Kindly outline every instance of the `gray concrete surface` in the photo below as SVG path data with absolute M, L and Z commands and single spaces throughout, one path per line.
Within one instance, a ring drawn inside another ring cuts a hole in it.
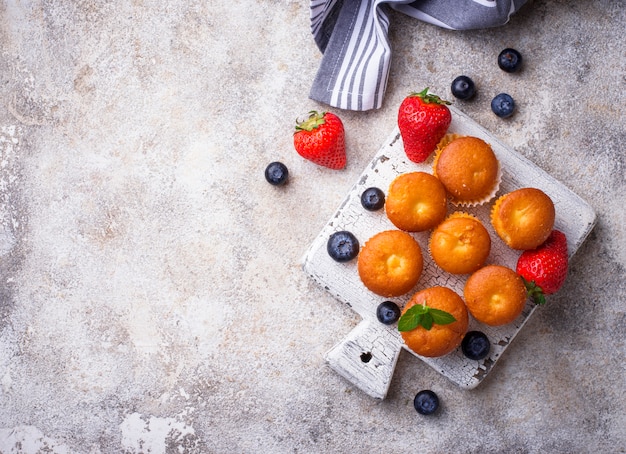
M 329 171 L 302 160 L 292 149 L 291 136 L 295 117 L 319 106 L 307 98 L 320 57 L 308 30 L 308 2 L 219 0 L 154 2 L 26 1 L 6 0 L 0 6 L 0 453 L 370 453 L 565 453 L 626 452 L 625 384 L 626 293 L 625 172 L 626 58 L 624 44 L 624 1 L 535 1 L 528 4 L 502 29 L 462 32 L 444 30 L 392 13 L 393 64 L 384 108 L 368 113 L 339 112 L 347 129 L 348 165 L 344 171 Z M 572 261 L 566 286 L 530 320 L 488 378 L 476 390 L 462 391 L 411 355 L 402 353 L 387 400 L 377 402 L 361 393 L 327 367 L 322 356 L 359 321 L 357 317 L 306 278 L 300 267 L 301 256 L 394 126 L 397 106 L 408 92 L 425 87 L 448 97 L 450 81 L 462 72 L 474 78 L 480 91 L 475 101 L 455 105 L 588 201 L 597 210 L 598 224 Z M 416 391 L 433 388 L 442 400 L 442 412 L 434 418 L 420 417 L 411 406 Z M 505 122 L 489 112 L 490 98 L 500 91 L 510 92 L 520 104 L 516 116 Z M 509 76 L 494 66 L 497 53 L 511 45 L 526 57 L 523 72 Z M 263 169 L 272 159 L 286 162 L 292 175 L 288 186 L 278 189 L 264 182 Z

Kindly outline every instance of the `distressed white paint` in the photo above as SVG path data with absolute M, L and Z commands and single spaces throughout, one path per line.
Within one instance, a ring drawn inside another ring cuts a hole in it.
M 337 230 L 348 230 L 354 233 L 362 245 L 377 232 L 395 228 L 385 216 L 384 209 L 374 213 L 364 210 L 360 203 L 360 195 L 367 187 L 376 186 L 386 191 L 391 181 L 399 174 L 411 171 L 423 171 L 432 173 L 432 156 L 425 163 L 417 164 L 408 160 L 404 152 L 401 138 L 397 129 L 391 135 L 359 178 L 340 207 L 311 245 L 303 260 L 303 268 L 310 276 L 338 299 L 351 307 L 364 319 L 350 334 L 327 353 L 326 358 L 331 367 L 369 395 L 381 399 L 386 396 L 400 350 L 404 345 L 395 326 L 387 327 L 378 322 L 375 315 L 376 306 L 386 299 L 367 290 L 359 279 L 355 260 L 347 264 L 334 262 L 325 251 L 328 236 Z M 502 143 L 460 111 L 451 107 L 453 119 L 448 132 L 479 137 L 490 143 L 501 164 L 502 178 L 498 195 L 523 187 L 538 187 L 548 194 L 555 203 L 557 213 L 555 227 L 565 233 L 568 239 L 568 253 L 572 256 L 595 225 L 595 213 L 589 205 L 562 184 Z M 536 308 L 529 299 L 522 315 L 512 323 L 501 327 L 489 327 L 470 318 L 470 329 L 479 329 L 487 334 L 493 344 L 489 356 L 481 361 L 468 360 L 459 349 L 441 358 L 420 358 L 436 370 L 460 386 L 466 388 L 474 388 L 486 377 L 502 354 Z M 450 275 L 436 266 L 428 253 L 428 232 L 412 234 L 420 244 L 424 253 L 424 272 L 414 291 L 436 285 L 449 286 L 461 296 L 467 275 Z M 477 207 L 456 208 L 449 203 L 449 212 L 462 210 L 477 216 L 489 231 L 492 239 L 492 249 L 487 262 L 504 265 L 514 269 L 519 253 L 509 248 L 497 237 L 490 224 L 489 215 L 493 201 Z M 410 292 L 402 297 L 392 299 L 402 307 L 414 292 Z

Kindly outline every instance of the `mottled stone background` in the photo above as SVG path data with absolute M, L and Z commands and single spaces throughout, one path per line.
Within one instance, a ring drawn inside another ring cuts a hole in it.
M 368 113 L 339 112 L 347 129 L 348 167 L 334 172 L 302 160 L 291 147 L 294 118 L 319 106 L 307 94 L 321 58 L 308 29 L 308 2 L 301 0 L 132 1 L 128 2 L 5 0 L 0 10 L 0 453 L 332 453 L 336 452 L 529 453 L 626 452 L 626 309 L 625 161 L 626 69 L 624 1 L 536 0 L 526 5 L 504 28 L 463 32 L 443 30 L 396 13 L 391 14 L 394 58 L 384 107 Z M 531 319 L 486 380 L 476 390 L 462 391 L 416 358 L 403 351 L 386 401 L 372 400 L 328 368 L 322 357 L 359 319 L 306 277 L 299 266 L 302 255 L 394 126 L 397 107 L 407 93 L 427 86 L 448 98 L 451 79 L 464 72 L 479 86 L 476 100 L 455 105 L 588 201 L 597 210 L 598 224 L 572 261 L 566 286 Z M 434 418 L 420 417 L 411 406 L 416 391 L 433 388 L 442 400 L 442 412 Z M 496 118 L 488 108 L 492 96 L 507 90 L 519 103 L 519 111 L 509 121 Z M 495 63 L 498 52 L 508 46 L 521 50 L 526 61 L 521 74 L 500 72 Z M 276 189 L 265 182 L 262 171 L 272 159 L 286 162 L 292 175 L 288 186 Z

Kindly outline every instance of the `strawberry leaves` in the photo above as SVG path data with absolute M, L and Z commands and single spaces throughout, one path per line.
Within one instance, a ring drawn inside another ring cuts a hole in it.
M 309 111 L 309 116 L 305 119 L 296 119 L 296 131 L 312 131 L 316 129 L 325 123 L 325 118 L 326 112 L 320 112 L 314 111 Z
M 526 287 L 528 295 L 536 305 L 542 305 L 546 303 L 545 295 L 542 288 L 535 283 L 535 281 L 529 281 L 522 277 L 523 282 Z
M 452 323 L 456 321 L 455 317 L 451 314 L 442 310 L 429 307 L 425 303 L 421 305 L 417 304 L 408 309 L 401 317 L 398 322 L 398 331 L 410 331 L 420 326 L 428 330 L 432 329 L 433 324 L 444 325 Z
M 449 105 L 452 104 L 448 101 L 444 100 L 438 96 L 434 94 L 428 92 L 430 88 L 426 87 L 425 89 L 420 92 L 415 92 L 411 93 L 411 96 L 415 96 L 421 98 L 424 103 L 429 104 L 429 103 L 445 105 Z

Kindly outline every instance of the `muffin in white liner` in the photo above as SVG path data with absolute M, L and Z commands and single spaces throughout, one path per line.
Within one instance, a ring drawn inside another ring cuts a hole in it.
M 433 164 L 433 174 L 441 181 L 449 195 L 452 203 L 457 206 L 471 207 L 484 204 L 492 200 L 497 194 L 502 177 L 501 166 L 490 145 L 479 137 L 451 135 L 443 138 L 437 148 Z

